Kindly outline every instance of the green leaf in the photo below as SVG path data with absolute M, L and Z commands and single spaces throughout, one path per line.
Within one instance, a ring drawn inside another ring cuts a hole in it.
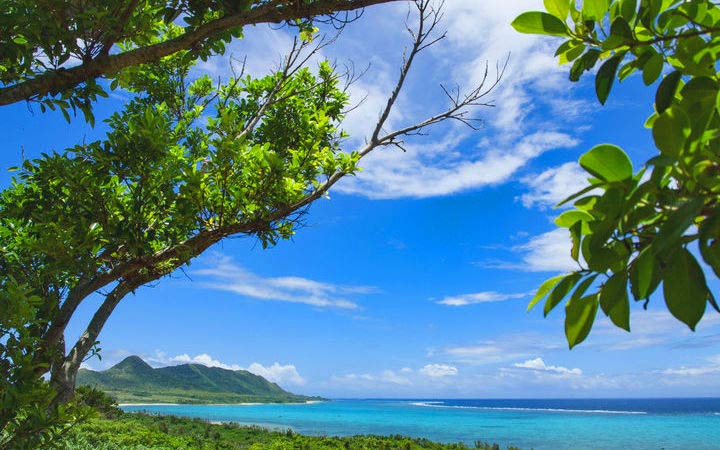
M 635 15 L 637 10 L 637 0 L 620 0 L 620 14 L 628 23 L 631 22 Z
M 600 68 L 597 73 L 595 81 L 596 95 L 601 104 L 605 104 L 613 84 L 619 64 L 625 56 L 624 51 L 606 61 Z
M 544 5 L 546 10 L 551 14 L 559 19 L 564 22 L 567 18 L 570 8 L 570 0 L 544 0 Z
M 600 21 L 608 11 L 609 5 L 609 0 L 584 0 L 582 7 L 582 16 L 584 20 Z
M 553 35 L 558 36 L 567 36 L 567 28 L 564 22 L 553 15 L 543 12 L 525 12 L 518 16 L 511 24 L 515 30 L 521 33 Z
M 606 182 L 624 181 L 632 178 L 633 172 L 632 164 L 626 153 L 620 148 L 614 145 L 608 144 L 602 144 L 593 148 L 581 156 L 579 160 L 580 165 L 587 171 L 594 176 Z
M 557 226 L 565 228 L 569 228 L 577 222 L 583 222 L 585 223 L 594 221 L 595 219 L 592 215 L 584 211 L 578 210 L 572 210 L 564 212 L 559 216 L 554 221 Z M 590 231 L 587 225 L 583 225 L 583 233 L 587 235 Z
M 583 73 L 593 68 L 597 61 L 600 55 L 600 51 L 596 49 L 591 49 L 586 52 L 578 59 L 574 62 L 569 75 L 569 79 L 574 82 L 578 81 Z
M 562 200 L 562 201 L 555 205 L 554 207 L 557 208 L 593 190 L 597 188 L 594 185 L 590 185 L 575 193 Z
M 665 155 L 676 158 L 680 155 L 691 132 L 691 126 L 689 117 L 678 105 L 674 105 L 666 110 L 656 118 L 653 124 L 652 131 L 654 141 L 657 148 Z
M 598 305 L 598 295 L 595 294 L 578 299 L 574 298 L 566 304 L 565 333 L 570 349 L 585 340 L 591 329 L 597 313 Z
M 649 52 L 651 52 L 651 55 L 642 68 L 643 72 L 643 80 L 646 85 L 650 85 L 656 81 L 661 74 L 664 62 L 663 58 L 653 47 L 649 47 Z
M 700 227 L 700 234 L 699 245 L 702 256 L 706 263 L 711 266 L 717 276 L 720 277 L 720 213 L 716 210 L 715 214 L 704 221 Z
M 531 301 L 528 305 L 527 310 L 528 312 L 558 284 L 561 280 L 568 275 L 564 274 L 549 279 L 544 282 L 539 288 L 537 292 Z
M 636 257 L 631 266 L 630 273 L 631 290 L 636 300 L 640 300 L 648 298 L 655 290 L 659 284 L 660 280 L 659 275 L 659 265 L 652 248 L 647 247 Z
M 627 331 L 630 331 L 629 320 L 629 299 L 627 289 L 628 278 L 624 270 L 613 274 L 602 287 L 600 291 L 600 305 L 604 313 L 608 316 L 615 325 Z
M 673 102 L 682 74 L 680 71 L 676 70 L 665 76 L 657 89 L 655 99 L 655 108 L 658 113 L 664 112 Z
M 571 252 L 571 256 L 576 262 L 579 261 L 579 256 L 581 244 L 583 222 L 578 221 L 569 228 L 571 236 L 572 242 Z
M 708 291 L 705 278 L 702 270 L 693 255 L 684 247 L 674 260 L 665 275 L 663 282 L 663 290 L 666 304 L 672 315 L 687 325 L 693 332 L 697 324 L 704 314 L 708 297 Z
M 653 249 L 655 255 L 662 255 L 671 248 L 677 245 L 680 238 L 693 223 L 702 210 L 704 205 L 704 199 L 701 197 L 695 197 L 679 206 L 676 210 L 669 214 L 667 218 L 660 228 L 657 235 L 654 240 Z
M 549 294 L 544 306 L 544 316 L 547 316 L 551 310 L 555 308 L 577 283 L 583 275 L 577 273 L 573 273 L 568 275 L 567 275 L 558 283 L 550 294 Z

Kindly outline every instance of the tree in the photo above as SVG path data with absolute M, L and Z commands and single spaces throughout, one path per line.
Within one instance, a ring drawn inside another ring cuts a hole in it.
M 55 412 L 72 398 L 77 371 L 84 360 L 97 352 L 97 337 L 118 303 L 132 292 L 177 270 L 223 238 L 236 235 L 256 236 L 266 247 L 293 235 L 308 207 L 343 177 L 357 172 L 360 159 L 377 148 L 402 145 L 403 138 L 451 118 L 472 125 L 469 108 L 487 103 L 483 100 L 499 82 L 501 73 L 491 80 L 487 71 L 482 84 L 464 94 L 445 90 L 449 100 L 448 108 L 419 122 L 390 131 L 383 129 L 418 54 L 445 37 L 438 29 L 441 13 L 426 0 L 415 1 L 420 21 L 415 29 L 407 27 L 413 39 L 404 56 L 398 80 L 365 145 L 354 151 L 342 150 L 344 134 L 339 128 L 348 99 L 340 84 L 342 77 L 326 62 L 313 72 L 304 65 L 324 44 L 298 40 L 277 73 L 258 79 L 238 73 L 224 84 L 214 84 L 208 77 L 188 80 L 193 50 L 185 50 L 163 58 L 159 63 L 131 66 L 115 76 L 117 85 L 136 95 L 124 108 L 106 120 L 110 130 L 104 139 L 24 162 L 11 186 L 0 194 L 0 300 L 9 299 L 0 305 L 14 314 L 0 316 L 0 326 L 8 343 L 3 362 L 7 384 L 37 386 L 42 392 L 50 420 L 40 423 L 62 423 L 62 415 Z M 0 448 L 14 438 L 7 424 L 28 424 L 27 417 L 35 419 L 37 402 L 20 387 L 12 398 L 0 405 Z M 103 299 L 77 342 L 65 342 L 65 329 L 80 304 L 94 295 Z M 184 33 L 183 28 L 167 23 L 163 32 L 164 41 Z M 41 378 L 49 371 L 52 394 L 49 398 Z
M 560 63 L 572 63 L 569 80 L 574 81 L 602 62 L 596 73 L 595 85 L 598 101 L 604 105 L 616 78 L 622 80 L 639 71 L 648 87 L 658 81 L 653 112 L 646 124 L 651 130 L 658 153 L 635 173 L 628 155 L 616 145 L 598 145 L 580 157 L 579 163 L 590 175 L 588 187 L 560 203 L 574 202 L 574 209 L 562 213 L 555 221 L 558 226 L 568 228 L 572 242 L 572 256 L 579 266 L 579 270 L 545 281 L 531 302 L 529 309 L 545 297 L 544 311 L 546 315 L 566 298 L 565 332 L 571 348 L 585 339 L 591 329 L 599 306 L 615 325 L 629 331 L 630 296 L 647 306 L 651 296 L 662 285 L 662 294 L 669 312 L 693 330 L 704 314 L 707 304 L 720 311 L 707 279 L 720 276 L 720 90 L 717 61 L 720 50 L 720 8 L 709 0 L 640 0 L 585 0 L 579 10 L 571 0 L 545 0 L 546 12 L 527 12 L 516 18 L 512 25 L 520 32 L 566 37 L 557 50 Z
M 89 121 L 93 121 L 92 104 L 98 96 L 107 96 L 106 89 L 95 81 L 100 76 L 113 76 L 123 69 L 137 65 L 157 62 L 162 58 L 184 50 L 189 57 L 204 59 L 213 54 L 223 53 L 226 43 L 242 35 L 244 26 L 265 23 L 288 23 L 307 33 L 313 29 L 313 20 L 345 23 L 349 18 L 338 14 L 373 5 L 401 0 L 130 0 L 116 1 L 94 0 L 1 0 L 0 5 L 3 34 L 0 39 L 0 106 L 24 100 L 41 102 L 41 108 L 60 109 L 69 121 L 68 111 L 81 110 Z M 166 27 L 177 22 L 184 24 L 171 36 L 163 32 Z

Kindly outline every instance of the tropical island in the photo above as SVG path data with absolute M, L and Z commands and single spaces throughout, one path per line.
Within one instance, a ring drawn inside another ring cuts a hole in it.
M 309 397 L 290 393 L 262 377 L 243 370 L 236 371 L 196 364 L 186 364 L 157 368 L 153 368 L 138 356 L 129 356 L 105 371 L 94 371 L 86 369 L 79 369 L 77 385 L 87 385 L 105 392 L 122 404 L 127 403 L 232 404 L 247 403 L 299 403 L 322 400 L 322 397 Z

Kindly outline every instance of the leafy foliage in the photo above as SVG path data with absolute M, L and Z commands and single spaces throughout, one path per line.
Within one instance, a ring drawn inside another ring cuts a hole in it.
M 500 450 L 500 445 L 478 441 L 471 447 L 461 444 L 443 444 L 424 439 L 404 437 L 397 435 L 384 437 L 380 436 L 320 437 L 299 435 L 291 431 L 270 431 L 257 427 L 240 426 L 232 423 L 214 424 L 198 419 L 125 413 L 117 420 L 94 420 L 78 427 L 73 433 L 58 449 L 75 450 L 93 449 L 97 450 L 124 449 L 141 450 L 152 449 L 242 449 L 263 450 L 267 449 L 338 450 L 342 449 L 359 450 L 375 449 L 396 450 L 452 450 L 473 448 L 483 450 Z M 511 446 L 507 450 L 520 450 Z
M 647 120 L 659 153 L 635 173 L 623 149 L 607 144 L 596 146 L 581 157 L 579 163 L 590 175 L 589 186 L 563 202 L 574 201 L 574 209 L 560 215 L 555 224 L 569 229 L 573 245 L 572 256 L 580 268 L 573 273 L 551 279 L 540 288 L 530 307 L 546 296 L 546 314 L 564 298 L 570 296 L 566 308 L 566 335 L 571 348 L 585 339 L 593 324 L 598 306 L 619 327 L 629 331 L 630 295 L 637 301 L 647 302 L 661 285 L 667 309 L 693 331 L 709 305 L 718 310 L 716 299 L 708 284 L 708 278 L 720 276 L 720 89 L 717 63 L 720 52 L 720 8 L 713 2 L 705 0 L 617 0 L 585 0 L 578 9 L 574 1 L 545 0 L 546 12 L 527 12 L 516 19 L 512 25 L 521 32 L 563 36 L 567 38 L 556 51 L 560 63 L 572 63 L 570 79 L 575 82 L 586 72 L 599 65 L 595 78 L 596 94 L 601 104 L 606 102 L 615 79 L 623 80 L 638 71 L 647 86 L 658 82 L 654 104 L 655 113 Z M 698 255 L 707 266 L 700 265 Z
M 33 449 L 49 444 L 58 438 L 73 424 L 87 415 L 87 411 L 71 403 L 56 409 L 47 409 L 56 393 L 46 381 L 37 376 L 37 372 L 47 370 L 41 364 L 34 360 L 34 352 L 41 342 L 36 328 L 43 322 L 41 317 L 42 301 L 40 297 L 32 294 L 12 280 L 6 280 L 0 291 L 0 389 L 0 449 Z
M 59 109 L 69 122 L 71 113 L 82 112 L 87 121 L 94 123 L 92 105 L 97 98 L 107 96 L 106 85 L 96 80 L 102 76 L 113 78 L 123 69 L 156 62 L 162 58 L 182 52 L 195 59 L 223 53 L 226 45 L 234 38 L 242 37 L 243 26 L 261 23 L 284 23 L 297 28 L 301 37 L 310 40 L 314 29 L 313 20 L 330 21 L 341 27 L 346 22 L 334 16 L 339 12 L 355 10 L 367 6 L 396 0 L 136 0 L 110 2 L 102 0 L 1 0 L 0 5 L 0 22 L 3 32 L 0 41 L 0 106 L 22 100 L 39 101 L 41 109 Z M 164 31 L 170 26 L 177 26 L 178 32 L 171 36 Z

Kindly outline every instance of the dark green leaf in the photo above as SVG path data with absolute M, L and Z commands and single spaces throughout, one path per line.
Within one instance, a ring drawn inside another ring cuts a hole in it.
M 695 197 L 679 206 L 678 208 L 668 215 L 668 217 L 661 227 L 654 241 L 653 248 L 655 255 L 661 255 L 677 244 L 680 238 L 693 223 L 702 209 L 704 204 L 703 198 L 699 197 Z
M 686 324 L 693 332 L 697 324 L 704 314 L 708 297 L 708 291 L 705 278 L 702 270 L 692 254 L 684 247 L 674 259 L 664 277 L 663 288 L 666 304 L 670 312 L 679 320 Z
M 600 293 L 600 305 L 604 313 L 608 316 L 615 325 L 630 332 L 629 319 L 629 299 L 627 289 L 628 280 L 625 271 L 621 271 L 613 274 L 602 287 Z
M 583 222 L 578 221 L 569 228 L 571 236 L 572 242 L 571 252 L 571 256 L 575 261 L 579 261 L 579 255 L 581 243 L 582 235 L 582 230 Z
M 623 18 L 629 23 L 633 20 L 637 10 L 637 0 L 620 0 L 620 13 Z
M 598 71 L 595 82 L 596 93 L 597 97 L 601 104 L 605 104 L 615 79 L 618 67 L 625 55 L 625 53 L 623 52 L 611 58 L 604 63 L 603 64 Z
M 525 12 L 518 16 L 511 24 L 515 30 L 522 33 L 535 34 L 540 34 L 562 36 L 567 36 L 567 28 L 564 22 L 552 15 L 544 12 Z
M 655 103 L 655 108 L 658 113 L 662 113 L 671 105 L 678 87 L 682 74 L 680 71 L 676 70 L 665 76 L 658 88 L 656 92 Z
M 609 144 L 602 144 L 595 147 L 580 157 L 579 162 L 582 167 L 588 172 L 604 181 L 610 182 L 623 181 L 631 178 L 633 174 L 632 164 L 629 158 L 625 152 L 617 146 Z
M 660 54 L 653 48 L 649 46 L 650 57 L 645 63 L 642 68 L 643 72 L 643 80 L 645 85 L 649 85 L 655 82 L 659 77 L 662 71 L 664 60 L 661 54 Z
M 621 38 L 626 41 L 632 40 L 633 38 L 632 30 L 630 28 L 627 21 L 622 17 L 618 17 L 613 20 L 611 27 L 611 35 L 617 36 Z
M 568 294 L 582 277 L 582 275 L 578 273 L 573 273 L 568 275 L 567 275 L 559 282 L 548 296 L 544 306 L 544 315 L 547 316 L 551 310 L 555 308 Z
M 566 304 L 565 333 L 570 349 L 585 340 L 591 329 L 597 313 L 598 305 L 598 295 L 594 294 L 589 296 L 577 299 L 572 299 Z
M 640 300 L 648 298 L 655 290 L 659 284 L 660 280 L 659 273 L 659 264 L 651 247 L 646 248 L 636 257 L 631 266 L 630 275 L 631 290 L 636 300 Z
M 716 275 L 720 278 L 720 214 L 716 209 L 715 214 L 705 220 L 700 227 L 699 247 L 703 258 L 706 263 L 711 266 Z
M 570 71 L 569 79 L 574 82 L 579 80 L 583 72 L 587 71 L 593 68 L 596 63 L 598 59 L 600 54 L 599 50 L 594 49 L 590 49 L 578 59 L 574 63 Z

